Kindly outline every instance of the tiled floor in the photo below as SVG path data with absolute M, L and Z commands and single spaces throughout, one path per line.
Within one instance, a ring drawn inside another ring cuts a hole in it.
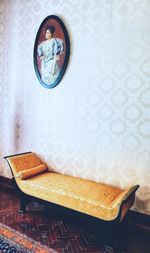
M 37 203 L 32 203 L 28 206 L 26 214 L 19 214 L 18 210 L 19 208 L 19 199 L 17 194 L 13 191 L 0 188 L 0 222 L 11 227 L 12 228 L 23 233 L 32 238 L 52 248 L 60 253 L 129 253 L 150 253 L 150 232 L 137 229 L 129 223 L 127 222 L 118 228 L 120 229 L 114 231 L 111 237 L 104 237 L 104 231 L 100 225 L 98 230 L 89 225 L 86 229 L 86 225 L 79 220 L 72 217 L 74 216 L 68 216 L 61 212 L 57 211 L 53 209 L 49 209 L 48 212 L 44 212 L 44 206 L 42 206 Z

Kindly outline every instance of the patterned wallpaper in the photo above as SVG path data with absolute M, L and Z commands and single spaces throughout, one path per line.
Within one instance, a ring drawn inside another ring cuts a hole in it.
M 36 152 L 48 165 L 52 170 L 68 174 L 123 187 L 137 183 L 141 185 L 133 208 L 138 211 L 150 214 L 150 175 L 149 171 L 150 167 L 150 73 L 149 69 L 150 63 L 150 2 L 146 0 L 76 0 L 72 1 L 54 0 L 21 0 L 0 0 L 0 71 L 1 75 L 0 96 L 0 136 L 2 143 L 0 148 L 1 160 L 0 174 L 5 176 L 12 177 L 9 170 L 2 158 L 4 155 L 31 150 Z M 51 90 L 46 89 L 41 86 L 36 77 L 33 64 L 33 50 L 35 37 L 40 24 L 47 15 L 55 14 L 62 18 L 68 30 L 71 41 L 71 57 L 66 73 L 58 86 Z

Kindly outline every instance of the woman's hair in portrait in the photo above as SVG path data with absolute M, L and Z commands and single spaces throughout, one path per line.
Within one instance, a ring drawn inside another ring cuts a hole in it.
M 52 35 L 52 37 L 55 31 L 55 27 L 52 25 L 48 25 L 47 27 L 46 25 L 45 31 L 49 30 Z

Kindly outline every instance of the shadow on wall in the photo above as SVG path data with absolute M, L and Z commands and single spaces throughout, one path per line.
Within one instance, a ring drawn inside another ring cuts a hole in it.
M 20 115 L 21 113 L 19 109 L 18 109 L 17 108 L 16 113 L 14 116 L 14 141 L 13 139 L 14 145 L 14 147 L 17 151 L 18 150 L 20 146 L 21 132 L 21 115 Z M 19 108 L 19 104 L 18 107 Z
M 150 211 L 150 187 L 146 187 L 144 186 L 142 187 L 141 188 L 141 192 L 140 190 L 139 194 L 136 195 L 136 208 L 137 210 L 141 210 L 144 214 L 145 212 L 150 214 L 149 209 Z

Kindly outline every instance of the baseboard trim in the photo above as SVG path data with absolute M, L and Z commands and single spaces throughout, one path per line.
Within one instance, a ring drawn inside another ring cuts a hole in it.
M 9 189 L 16 190 L 16 186 L 15 182 L 13 178 L 9 178 L 2 176 L 0 176 L 0 183 L 1 187 L 5 187 L 3 188 Z
M 150 215 L 149 215 L 135 211 L 131 210 L 129 210 L 127 217 L 128 215 L 130 220 L 131 219 L 133 221 L 137 222 L 138 221 L 142 221 L 140 222 L 145 223 L 145 225 L 149 225 L 150 227 Z
M 126 218 L 127 223 L 134 227 L 139 229 L 142 230 L 149 232 L 150 232 L 150 215 L 144 214 L 145 213 L 140 213 L 135 211 L 129 210 L 127 215 Z

